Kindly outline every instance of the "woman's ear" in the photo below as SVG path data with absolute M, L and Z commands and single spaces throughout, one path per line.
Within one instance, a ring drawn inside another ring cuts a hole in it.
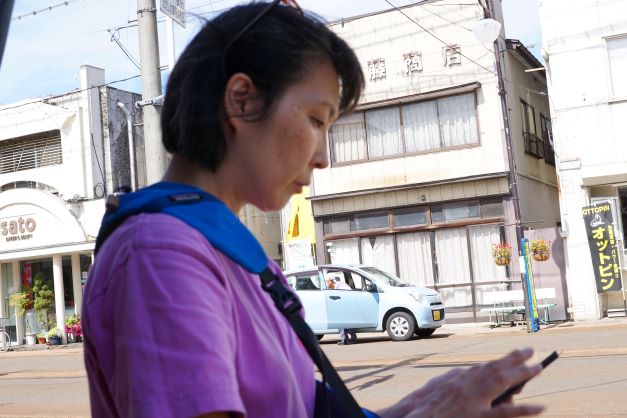
M 243 73 L 236 73 L 231 76 L 226 85 L 224 99 L 224 108 L 226 112 L 227 119 L 230 123 L 239 122 L 239 120 L 259 112 L 259 95 L 254 83 L 250 77 Z

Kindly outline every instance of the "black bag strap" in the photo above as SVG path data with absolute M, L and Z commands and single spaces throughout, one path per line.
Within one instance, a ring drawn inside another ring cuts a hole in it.
M 286 318 L 323 376 L 323 384 L 328 383 L 346 418 L 364 418 L 365 415 L 320 347 L 316 336 L 300 314 L 302 306 L 297 296 L 283 284 L 279 277 L 273 273 L 268 268 L 260 273 L 263 289 L 270 294 L 277 308 Z M 329 404 L 327 399 L 327 409 Z

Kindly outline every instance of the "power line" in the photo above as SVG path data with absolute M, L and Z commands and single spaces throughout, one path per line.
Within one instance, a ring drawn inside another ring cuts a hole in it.
M 419 27 L 429 35 L 431 36 L 447 47 L 451 45 L 427 29 L 418 22 L 408 15 L 400 8 L 392 3 L 388 0 L 383 0 L 404 16 Z M 503 80 L 513 85 L 517 86 L 526 90 L 533 93 L 543 96 L 548 96 L 547 92 L 542 92 L 531 89 L 527 87 L 511 81 L 503 77 Z M 492 70 L 480 64 L 474 60 L 459 51 L 460 55 L 476 65 L 481 68 L 494 75 L 498 77 L 499 75 Z M 473 4 L 466 4 L 469 5 L 475 5 Z
M 391 6 L 397 11 L 402 14 L 408 19 L 418 26 L 429 35 L 437 40 L 447 47 L 451 45 L 427 29 L 418 22 L 408 15 L 400 8 L 396 6 L 389 0 L 383 0 Z M 459 51 L 459 54 L 481 68 L 491 73 L 496 76 L 497 74 L 493 71 L 482 65 L 477 62 Z
M 41 103 L 63 97 L 68 94 L 75 94 L 84 92 L 92 89 L 104 87 L 137 78 L 142 77 L 139 73 L 138 75 L 116 80 L 111 82 L 89 87 L 84 89 L 79 89 L 68 92 L 61 94 L 51 96 L 37 100 L 32 101 L 23 103 L 13 106 L 2 108 L 1 107 L 0 112 L 34 104 Z M 162 72 L 164 68 L 160 67 L 160 69 Z
M 33 16 L 46 11 L 50 11 L 56 8 L 65 6 L 69 6 L 70 3 L 73 3 L 77 1 L 85 1 L 83 0 L 68 0 L 39 10 L 35 10 L 29 13 L 28 13 L 21 15 L 16 16 L 11 19 L 12 21 L 17 20 L 21 20 L 21 19 L 26 17 Z

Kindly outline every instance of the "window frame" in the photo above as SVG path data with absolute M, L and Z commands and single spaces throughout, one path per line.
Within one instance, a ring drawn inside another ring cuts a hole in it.
M 604 37 L 605 57 L 606 61 L 608 78 L 608 94 L 610 99 L 609 102 L 623 101 L 627 100 L 627 90 L 625 94 L 620 96 L 615 94 L 614 89 L 614 79 L 612 71 L 612 62 L 610 58 L 610 52 L 608 43 L 612 41 L 620 39 L 627 38 L 627 33 Z
M 427 98 L 404 103 L 396 103 L 356 110 L 355 113 L 360 113 L 364 124 L 365 140 L 365 159 L 361 159 L 337 162 L 336 159 L 330 129 L 328 137 L 329 159 L 331 167 L 339 167 L 367 162 L 380 161 L 395 158 L 428 154 L 451 150 L 472 148 L 481 146 L 481 133 L 479 123 L 477 89 L 460 92 L 453 94 Z M 442 145 L 442 126 L 440 120 L 440 107 L 438 103 L 439 100 L 463 95 L 472 95 L 475 120 L 476 138 L 476 142 L 450 146 L 442 146 L 435 148 L 425 150 L 406 152 L 407 147 L 404 129 L 403 111 L 402 107 L 424 102 L 435 101 L 437 109 L 439 142 Z M 366 120 L 366 112 L 380 110 L 388 109 L 391 108 L 398 108 L 400 145 L 402 149 L 400 153 L 374 157 L 370 157 L 368 138 L 369 140 L 368 130 Z
M 544 143 L 545 150 L 544 155 L 545 162 L 551 165 L 555 166 L 555 154 L 552 137 L 552 128 L 551 119 L 542 113 L 540 113 L 541 136 Z
M 520 100 L 521 104 L 522 126 L 522 131 L 525 155 L 526 154 L 538 159 L 544 158 L 545 152 L 544 148 L 545 146 L 541 138 L 537 136 L 537 127 L 534 107 L 530 104 L 526 102 L 521 98 Z M 533 118 L 533 132 L 529 129 L 531 128 L 529 118 L 529 110 L 531 111 L 531 115 Z

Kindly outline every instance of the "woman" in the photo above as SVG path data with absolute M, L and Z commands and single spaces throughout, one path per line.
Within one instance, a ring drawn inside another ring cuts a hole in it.
M 101 246 L 86 287 L 83 317 L 86 338 L 85 360 L 88 373 L 92 414 L 97 417 L 313 417 L 316 388 L 313 362 L 255 276 L 211 245 L 198 230 L 163 212 L 130 216 Z M 169 79 L 162 115 L 163 144 L 173 157 L 163 180 L 166 187 L 185 185 L 211 194 L 236 215 L 244 204 L 252 204 L 263 210 L 277 210 L 311 181 L 312 170 L 328 166 L 327 131 L 333 122 L 356 105 L 365 82 L 356 57 L 347 45 L 319 21 L 304 15 L 299 9 L 278 4 L 278 0 L 270 4 L 259 3 L 233 8 L 207 23 L 182 54 Z M 507 387 L 536 375 L 540 369 L 523 365 L 532 353 L 516 351 L 507 357 L 482 367 L 452 371 L 378 414 L 383 417 L 460 416 L 521 416 L 540 412 L 539 407 L 506 405 L 490 410 L 490 402 Z M 271 262 L 271 271 L 281 276 L 280 268 Z

